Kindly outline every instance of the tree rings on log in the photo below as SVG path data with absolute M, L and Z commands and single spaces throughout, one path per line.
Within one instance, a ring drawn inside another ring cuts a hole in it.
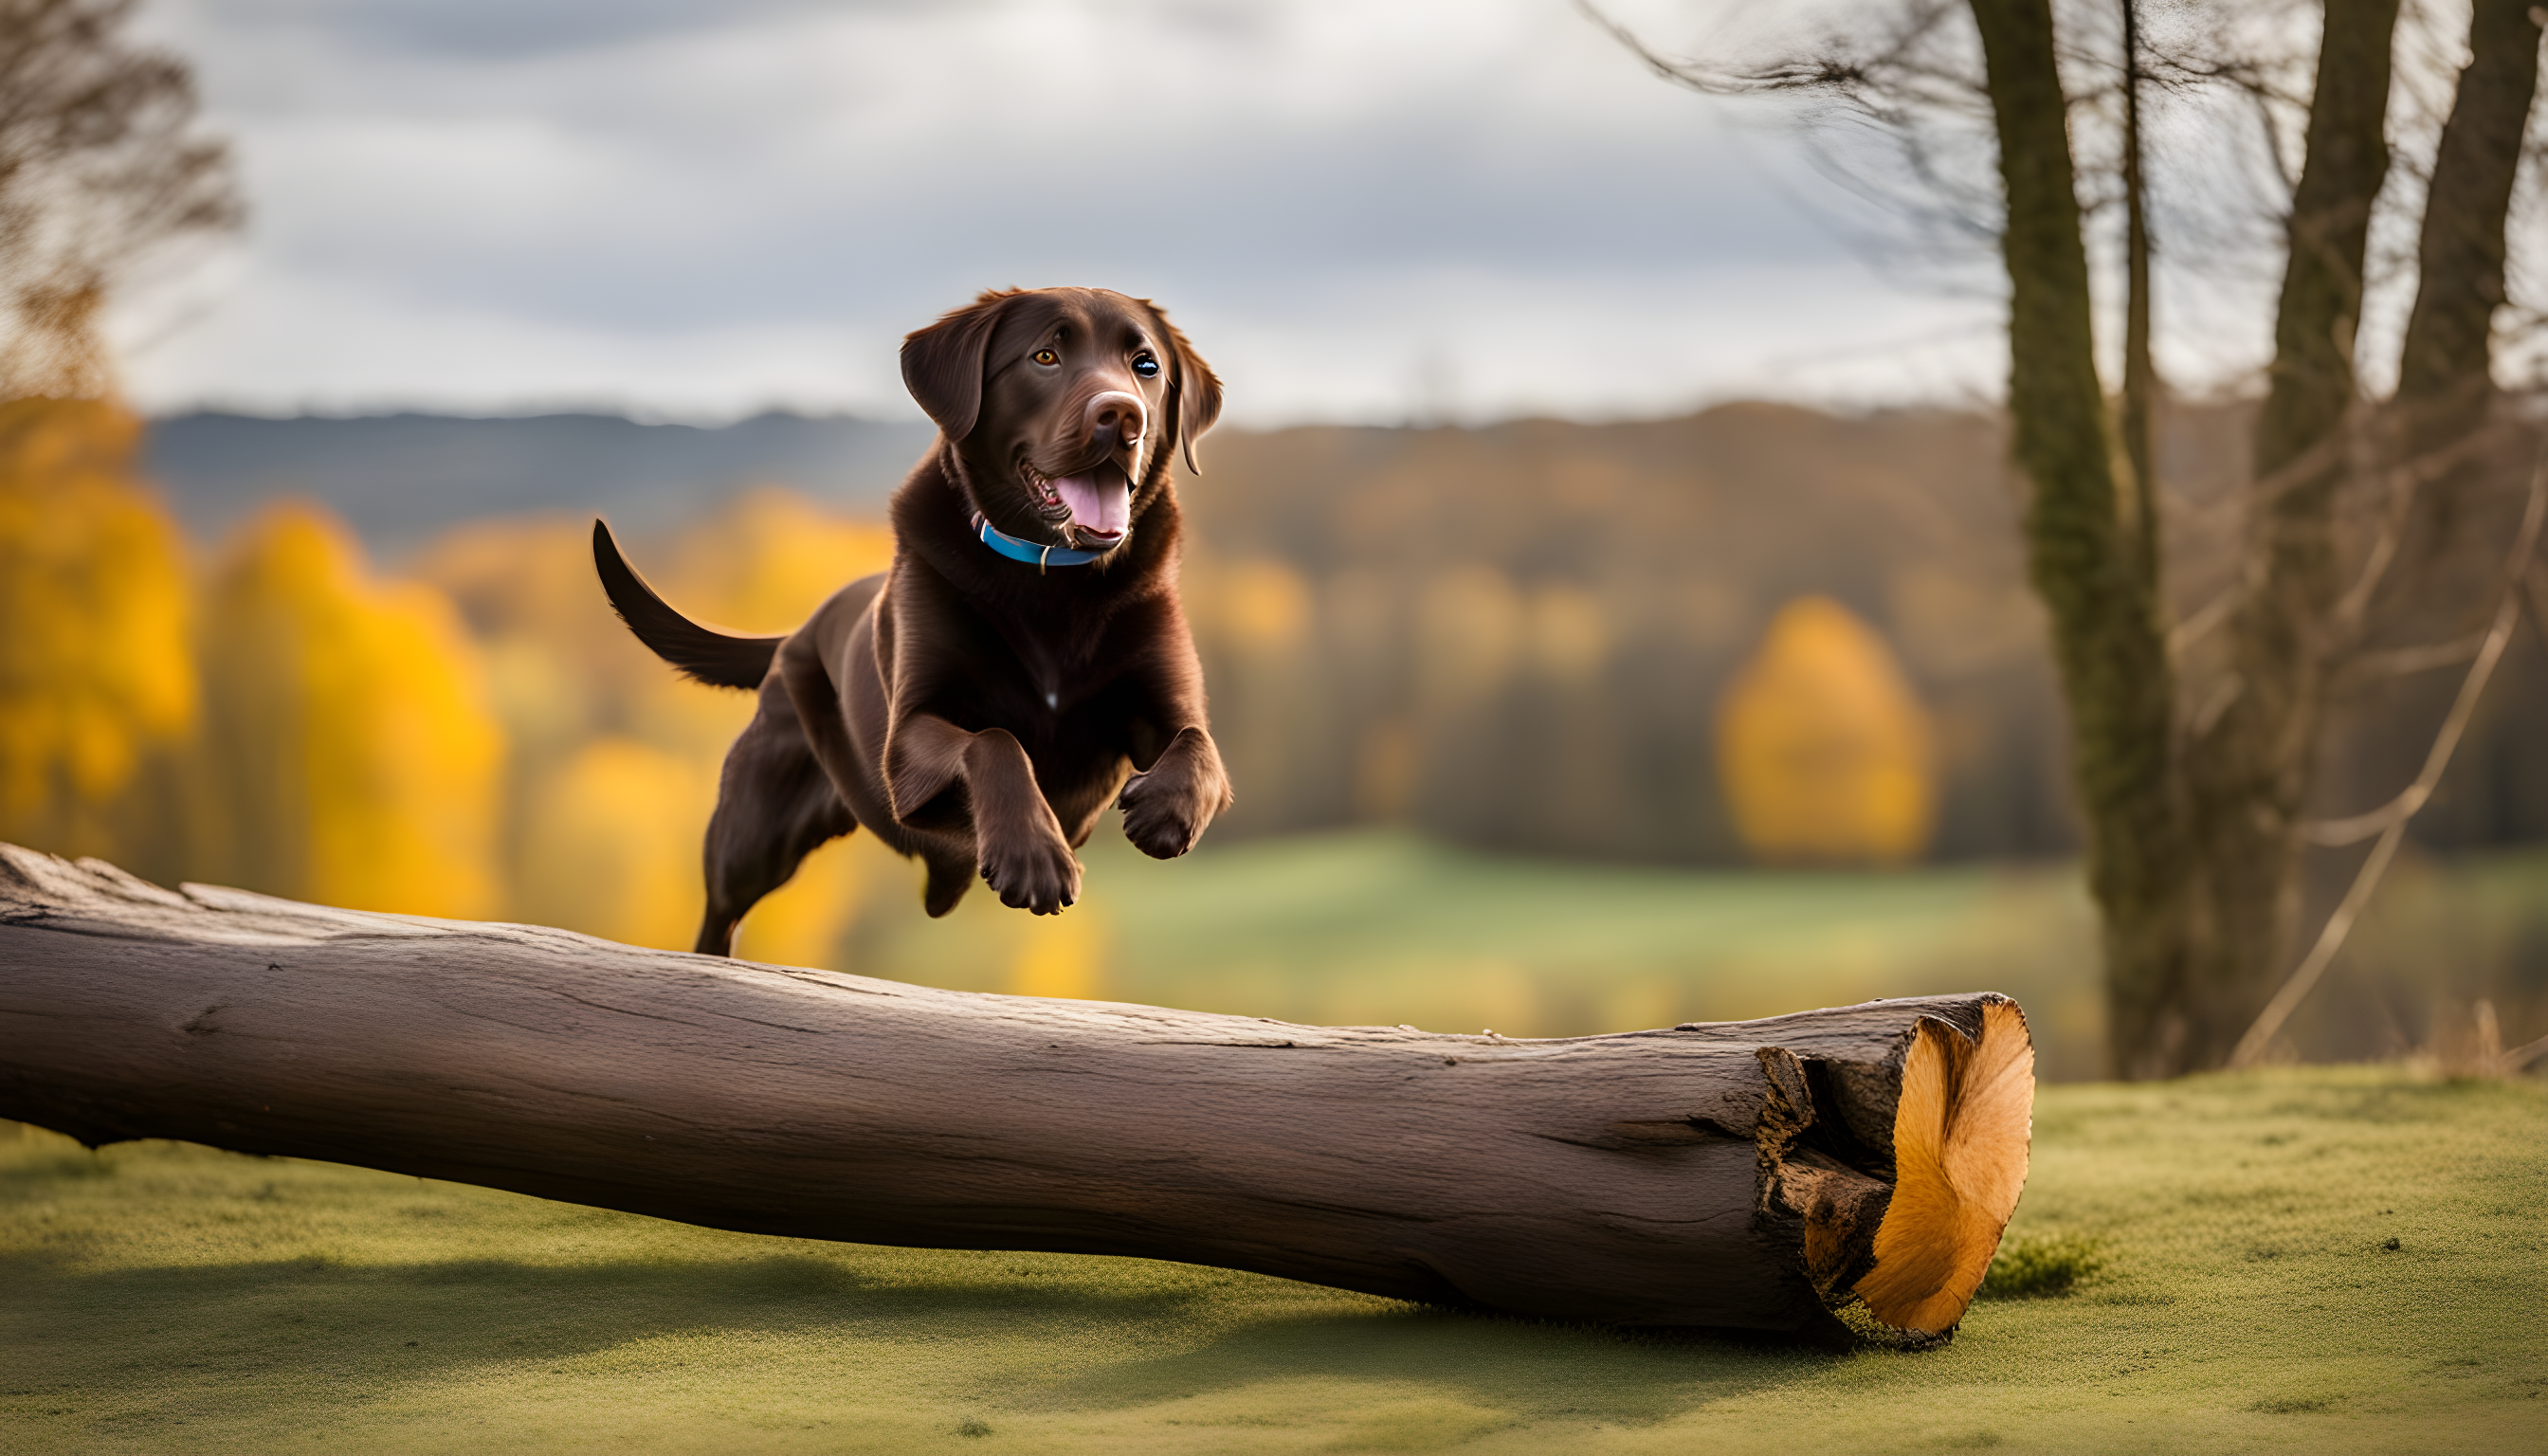
M 2030 1149 L 2034 1052 L 2022 1012 L 2012 1000 L 1977 997 L 1978 1025 L 1973 1034 L 1932 1015 L 1914 1020 L 1893 1088 L 1876 1088 L 1875 1102 L 1891 1091 L 1890 1137 L 1870 1147 L 1848 1128 L 1876 1109 L 1818 1108 L 1807 1063 L 1780 1046 L 1759 1051 L 1770 1089 L 1759 1132 L 1763 1213 L 1800 1219 L 1802 1255 L 1818 1294 L 1829 1309 L 1859 1301 L 1879 1323 L 1922 1335 L 1952 1331 L 1977 1291 L 2023 1189 Z
M 163 890 L 115 869 L 0 846 L 0 1113 L 98 1143 L 149 1137 L 386 1169 L 744 1231 L 901 1245 L 1129 1255 L 1243 1269 L 1393 1297 L 1585 1322 L 1846 1334 L 1842 1312 L 1926 1337 L 1953 1329 L 1978 1286 L 2025 1179 L 2033 1083 L 2031 1041 L 2017 1005 L 1989 992 L 1882 1001 L 1755 1021 L 1544 1041 L 1279 1023 L 1151 1007 L 976 994 L 610 944 L 559 930 L 340 911 L 205 885 Z
M 1897 1175 L 1893 1196 L 1874 1236 L 1874 1266 L 1852 1287 L 1876 1319 L 1894 1326 L 1935 1333 L 1953 1328 L 1979 1288 L 2024 1186 L 2031 1138 L 2034 1052 L 2022 1013 L 2012 1001 L 1984 1004 L 1981 1037 L 1969 1040 L 1946 1023 L 1923 1018 L 1908 1057 L 1896 1110 L 1893 1141 Z

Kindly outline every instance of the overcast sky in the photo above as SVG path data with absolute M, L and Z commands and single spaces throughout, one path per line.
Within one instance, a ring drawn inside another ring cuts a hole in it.
M 893 363 L 900 336 L 988 285 L 1095 284 L 1158 299 L 1228 379 L 1236 421 L 1652 414 L 1736 396 L 1891 403 L 1997 391 L 1996 303 L 1884 280 L 1833 226 L 1854 204 L 1807 163 L 1773 116 L 1667 87 L 1561 0 L 148 0 L 143 27 L 196 63 L 211 125 L 233 140 L 253 218 L 246 234 L 195 273 L 178 304 L 156 299 L 124 321 L 133 391 L 150 409 L 517 410 L 576 406 L 707 420 L 775 407 L 912 417 Z M 1674 42 L 1674 4 L 1621 5 Z

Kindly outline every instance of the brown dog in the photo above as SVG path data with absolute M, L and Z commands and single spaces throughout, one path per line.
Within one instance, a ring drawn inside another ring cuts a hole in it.
M 897 549 L 889 572 L 851 583 L 785 637 L 729 637 L 682 618 L 636 576 L 599 520 L 593 533 L 596 565 L 613 607 L 641 641 L 695 681 L 760 690 L 759 711 L 729 752 L 704 848 L 708 902 L 696 950 L 727 955 L 736 923 L 821 843 L 864 826 L 896 852 L 925 861 L 927 913 L 946 915 L 979 874 L 1007 905 L 1051 915 L 1076 901 L 1082 872 L 1074 854 L 1110 802 L 1123 807 L 1127 838 L 1156 859 L 1183 855 L 1232 796 L 1206 719 L 1202 675 L 1175 590 L 1180 516 L 1169 476 L 1171 455 L 1212 425 L 1222 405 L 1219 380 L 1155 306 L 1105 290 L 991 292 L 908 337 L 900 353 L 905 382 L 941 434 L 890 502 Z

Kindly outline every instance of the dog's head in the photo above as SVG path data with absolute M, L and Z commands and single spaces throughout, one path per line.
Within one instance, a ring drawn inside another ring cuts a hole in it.
M 989 293 L 906 337 L 900 359 L 907 388 L 957 453 L 974 507 L 1003 532 L 1036 543 L 1104 551 L 1128 539 L 1136 521 L 1167 489 L 1171 454 L 1181 444 L 1193 468 L 1193 440 L 1212 425 L 1221 408 L 1221 383 L 1157 306 L 1109 291 L 1069 288 Z

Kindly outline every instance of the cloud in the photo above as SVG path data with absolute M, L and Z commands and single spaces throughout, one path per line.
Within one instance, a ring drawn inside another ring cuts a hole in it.
M 548 54 L 604 47 L 630 41 L 710 31 L 762 18 L 826 9 L 814 0 L 726 0 L 711 6 L 688 0 L 545 0 L 533 6 L 517 0 L 375 0 L 351 5 L 338 0 L 224 0 L 205 9 L 226 29 L 267 32 L 329 30 L 350 46 L 393 54 L 405 53 L 480 59 Z
M 235 138 L 256 219 L 241 260 L 197 288 L 203 320 L 135 360 L 136 392 L 162 409 L 200 400 L 262 407 L 600 401 L 671 413 L 718 413 L 774 402 L 907 414 L 889 363 L 898 336 L 983 287 L 1083 281 L 1152 295 L 1170 307 L 1234 380 L 1233 418 L 1391 417 L 1446 408 L 1477 416 L 1539 408 L 1599 414 L 1677 408 L 1710 396 L 1832 387 L 1772 368 L 1807 331 L 1845 346 L 1963 326 L 1992 313 L 1988 301 L 1928 299 L 1875 280 L 1789 193 L 1816 185 L 1783 136 L 1663 85 L 1557 0 L 1295 0 L 1282 6 L 1156 0 L 828 5 L 794 3 L 321 4 L 315 0 L 162 0 L 149 22 L 197 62 L 214 123 Z M 1855 368 L 1848 392 L 1896 397 L 1975 387 L 1907 355 L 1898 369 Z

